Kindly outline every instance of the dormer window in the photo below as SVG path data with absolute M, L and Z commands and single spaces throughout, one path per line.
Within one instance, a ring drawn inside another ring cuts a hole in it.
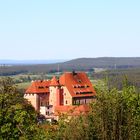
M 76 88 L 75 84 L 74 86 L 73 84 L 73 88 Z
M 79 78 L 78 81 L 80 84 L 82 82 Z
M 45 88 L 42 86 L 37 87 L 40 89 L 41 89 Z
M 79 90 L 78 92 L 77 90 L 76 94 L 80 94 Z
M 78 88 L 81 88 L 81 85 L 78 85 Z
M 88 88 L 90 86 L 86 85 L 85 84 L 85 88 Z

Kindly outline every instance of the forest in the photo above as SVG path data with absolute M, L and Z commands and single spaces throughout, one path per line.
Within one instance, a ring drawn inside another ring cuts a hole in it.
M 94 71 L 93 75 L 92 75 L 95 80 L 102 80 L 100 79 L 104 80 L 103 79 L 106 81 L 107 80 L 109 85 L 108 86 L 116 87 L 120 89 L 120 87 L 121 89 L 123 84 L 123 80 L 125 77 L 128 81 L 129 86 L 130 85 L 134 85 L 135 87 L 140 88 L 140 68 L 136 68 L 132 69 L 124 69 L 108 70 L 96 73 Z
M 136 68 L 140 68 L 140 57 L 120 57 L 100 57 L 98 58 L 81 58 L 75 59 L 68 61 L 59 63 L 51 64 L 43 64 L 45 63 L 39 64 L 23 64 L 14 65 L 10 64 L 1 64 L 0 69 L 0 76 L 7 76 L 20 74 L 33 73 L 47 73 L 68 71 L 76 70 L 77 71 L 93 71 L 95 67 L 96 68 L 101 68 L 109 70 L 118 69 L 125 69 Z
M 60 68 L 58 73 L 58 64 L 38 65 L 22 66 L 2 66 L 0 69 L 0 125 L 0 139 L 5 140 L 13 139 L 14 140 L 68 140 L 132 140 L 136 140 L 140 139 L 140 72 L 140 68 L 136 66 L 134 67 L 126 67 L 128 68 L 120 67 L 114 66 L 114 62 L 112 63 L 112 67 L 106 68 L 102 67 L 98 68 L 87 67 L 88 63 L 87 62 L 85 67 L 78 61 L 82 60 L 75 60 L 76 63 L 72 64 L 74 62 L 70 61 L 63 65 L 59 64 Z M 89 78 L 93 84 L 95 88 L 96 92 L 96 100 L 89 104 L 90 110 L 86 115 L 73 116 L 70 120 L 67 114 L 60 114 L 60 118 L 58 122 L 51 123 L 47 121 L 37 112 L 34 109 L 28 101 L 23 98 L 23 95 L 26 89 L 29 85 L 32 80 L 36 80 L 51 79 L 53 75 L 58 77 L 63 74 L 67 67 L 67 71 L 72 71 L 76 67 L 78 71 L 81 70 L 86 72 Z M 73 66 L 70 69 L 66 66 Z M 40 118 L 43 118 L 40 124 Z M 56 69 L 53 67 L 49 67 L 54 65 Z M 75 64 L 79 63 L 79 65 Z
M 23 97 L 23 96 L 14 84 L 13 80 L 9 77 L 0 79 L 0 139 L 5 140 L 13 139 L 13 140 L 17 139 L 24 140 L 119 140 L 123 139 L 132 140 L 136 140 L 140 139 L 140 93 L 134 85 L 130 85 L 126 78 L 123 83 L 121 90 L 115 87 L 108 87 L 109 83 L 99 83 L 95 87 L 97 95 L 96 96 L 96 101 L 89 104 L 91 110 L 85 115 L 81 115 L 73 117 L 69 120 L 67 114 L 60 114 L 60 118 L 58 122 L 51 123 L 44 121 L 40 124 L 38 121 L 39 114 L 34 109 Z

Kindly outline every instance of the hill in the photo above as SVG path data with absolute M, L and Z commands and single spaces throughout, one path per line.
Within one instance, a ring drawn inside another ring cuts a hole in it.
M 70 71 L 74 70 L 83 71 L 89 71 L 94 69 L 92 68 L 97 68 L 114 69 L 122 69 L 135 68 L 139 68 L 140 66 L 140 57 L 105 57 L 101 57 L 99 58 L 82 58 L 76 59 L 69 61 L 64 62 L 52 64 L 43 64 L 25 65 L 18 65 L 10 66 L 2 65 L 0 68 L 0 75 L 13 75 L 21 73 L 44 73 L 60 71 Z
M 28 65 L 43 64 L 51 64 L 58 63 L 66 61 L 67 60 L 63 60 L 57 59 L 59 60 L 55 59 L 57 60 L 8 60 L 4 59 L 6 60 L 0 60 L 0 65 L 8 65 L 6 66 L 10 65 L 8 66 L 15 65 Z
M 63 64 L 70 65 L 76 65 L 85 66 L 91 68 L 95 67 L 100 68 L 115 68 L 113 67 L 120 68 L 127 68 L 136 67 L 140 67 L 140 57 L 101 57 L 99 58 L 82 58 L 76 59 L 69 61 L 68 61 Z

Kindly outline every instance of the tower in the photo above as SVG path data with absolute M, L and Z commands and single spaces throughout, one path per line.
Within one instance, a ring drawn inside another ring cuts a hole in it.
M 49 104 L 53 106 L 54 108 L 54 106 L 58 106 L 63 105 L 63 89 L 61 89 L 61 87 L 58 80 L 57 80 L 55 76 L 52 78 L 49 88 L 50 90 Z

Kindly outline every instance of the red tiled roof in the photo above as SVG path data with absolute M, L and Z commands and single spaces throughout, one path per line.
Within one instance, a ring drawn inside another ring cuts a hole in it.
M 55 76 L 54 75 L 50 83 L 50 86 L 59 86 L 58 80 L 57 80 Z
M 32 82 L 31 84 L 26 91 L 26 93 L 49 93 L 49 88 L 50 84 L 52 86 L 58 86 L 59 84 L 65 86 L 66 86 L 70 93 L 72 97 L 83 97 L 87 96 L 85 97 L 95 96 L 96 93 L 92 85 L 92 84 L 88 78 L 86 74 L 87 73 L 81 72 L 79 72 L 74 74 L 72 73 L 66 73 L 62 75 L 59 79 L 59 83 L 55 76 L 51 79 L 53 80 L 46 81 L 48 80 L 44 80 L 42 81 L 40 80 Z
M 33 81 L 26 91 L 26 93 L 49 93 L 49 90 L 50 80 L 46 81 L 48 80 L 42 80 L 44 81 L 39 80 L 37 81 Z
M 55 109 L 55 114 L 56 116 L 62 113 L 64 113 L 71 116 L 76 116 L 81 114 L 85 114 L 89 112 L 90 109 L 88 105 L 82 105 L 78 106 L 56 106 Z
M 87 96 L 85 97 L 89 96 L 87 97 L 91 96 L 95 96 L 96 94 L 95 90 L 94 89 L 92 84 L 88 78 L 85 72 L 79 72 L 77 73 L 66 73 L 61 76 L 59 80 L 60 85 L 66 86 L 70 93 L 72 97 L 82 97 L 85 96 L 83 97 Z

